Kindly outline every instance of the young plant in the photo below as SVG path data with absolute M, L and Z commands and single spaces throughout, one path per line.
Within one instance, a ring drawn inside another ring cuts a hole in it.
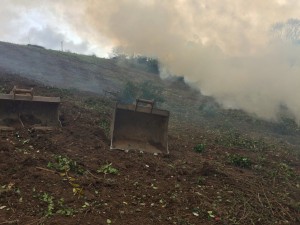
M 36 196 L 43 202 L 47 204 L 47 207 L 45 211 L 44 210 L 44 215 L 45 217 L 49 217 L 55 214 L 65 215 L 66 216 L 70 216 L 74 215 L 75 211 L 71 208 L 67 207 L 64 203 L 64 199 L 62 198 L 57 201 L 56 201 L 55 200 L 54 197 L 49 194 L 45 192 Z M 34 191 L 35 193 L 35 190 Z
M 53 196 L 52 196 L 49 194 L 45 192 L 46 193 L 44 193 L 40 196 L 40 200 L 46 203 L 47 204 L 47 208 L 45 212 L 45 216 L 48 217 L 53 215 L 54 207 L 54 202 L 53 198 L 54 200 Z
M 110 121 L 106 119 L 102 119 L 99 124 L 100 127 L 104 132 L 107 138 L 108 136 L 109 138 L 110 130 Z
M 105 175 L 108 174 L 117 174 L 119 173 L 118 169 L 117 169 L 113 167 L 112 168 L 112 163 L 108 163 L 110 164 L 103 165 L 100 169 L 97 170 L 98 173 L 104 173 Z
M 197 178 L 197 182 L 195 182 L 199 185 L 203 185 L 205 182 L 205 177 L 201 176 L 198 176 Z
M 62 198 L 57 201 L 59 202 L 57 202 L 60 209 L 56 211 L 56 213 L 61 215 L 70 216 L 74 215 L 74 211 L 75 212 L 72 208 L 66 207 L 64 203 L 64 199 Z
M 61 172 L 67 172 L 71 171 L 79 174 L 83 174 L 84 173 L 84 169 L 82 167 L 78 165 L 76 161 L 73 161 L 73 160 L 63 156 L 59 155 L 55 157 L 55 163 L 49 162 L 47 166 L 49 168 L 53 168 L 58 171 Z

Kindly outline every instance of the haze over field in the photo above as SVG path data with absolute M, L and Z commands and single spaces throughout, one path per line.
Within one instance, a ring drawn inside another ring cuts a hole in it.
M 113 47 L 121 46 L 127 54 L 136 53 L 158 58 L 166 69 L 171 73 L 185 76 L 190 83 L 200 88 L 203 93 L 214 96 L 225 108 L 240 108 L 266 119 L 276 119 L 281 108 L 288 108 L 295 120 L 300 124 L 300 0 L 267 0 L 263 1 L 255 0 L 226 0 L 222 1 L 214 0 L 175 0 L 171 1 L 163 0 L 87 0 L 83 1 L 75 0 L 67 0 L 63 1 L 55 0 L 1 0 L 2 5 L 0 9 L 0 40 L 18 43 L 43 45 L 48 48 L 59 49 L 63 40 L 65 50 L 88 54 L 95 53 L 100 56 L 108 56 Z

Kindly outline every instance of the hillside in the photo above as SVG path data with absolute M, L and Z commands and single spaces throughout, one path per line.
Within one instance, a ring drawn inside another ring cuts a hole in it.
M 47 50 L 30 46 L 23 46 L 0 43 L 0 91 L 8 93 L 15 84 L 25 87 L 34 87 L 37 94 L 49 96 L 60 96 L 63 101 L 60 112 L 60 118 L 64 127 L 49 132 L 26 129 L 0 133 L 0 224 L 173 224 L 299 224 L 300 184 L 299 146 L 300 138 L 299 127 L 287 119 L 279 123 L 263 121 L 237 110 L 223 110 L 213 100 L 179 82 L 163 81 L 156 75 L 120 64 L 113 60 Z M 129 79 L 137 83 L 148 80 L 163 87 L 166 101 L 160 106 L 171 111 L 171 119 L 169 129 L 170 154 L 154 156 L 146 153 L 113 151 L 109 150 L 109 125 L 114 104 L 113 100 L 102 94 L 105 89 L 119 91 Z M 109 169 L 103 171 L 103 166 Z
M 183 80 L 177 79 L 172 79 L 162 80 L 158 75 L 133 67 L 128 63 L 121 62 L 117 60 L 100 58 L 93 56 L 88 56 L 67 52 L 48 50 L 41 47 L 32 45 L 26 46 L 0 42 L 0 69 L 9 73 L 15 74 L 25 78 L 38 81 L 45 85 L 67 89 L 74 89 L 96 93 L 102 96 L 105 95 L 105 91 L 120 92 L 128 81 L 139 84 L 144 81 L 149 81 L 163 89 L 163 93 L 165 101 L 160 107 L 170 110 L 172 114 L 171 121 L 171 125 L 185 122 L 192 123 L 196 126 L 205 127 L 206 130 L 211 129 L 220 132 L 235 132 L 252 135 L 258 137 L 270 137 L 296 146 L 300 146 L 300 129 L 293 121 L 287 118 L 283 118 L 277 122 L 263 121 L 253 115 L 249 115 L 239 110 L 224 110 L 212 98 L 204 96 L 197 90 L 191 88 L 186 85 Z
M 0 69 L 23 76 L 27 78 L 36 80 L 48 85 L 66 88 L 75 88 L 86 91 L 91 91 L 97 93 L 103 93 L 104 88 L 105 89 L 119 90 L 125 81 L 133 79 L 137 81 L 141 81 L 145 79 L 150 79 L 157 80 L 152 75 L 142 71 L 137 71 L 124 65 L 118 65 L 118 62 L 113 60 L 98 58 L 94 56 L 85 56 L 72 53 L 49 50 L 32 45 L 26 46 L 18 45 L 2 42 L 0 42 Z

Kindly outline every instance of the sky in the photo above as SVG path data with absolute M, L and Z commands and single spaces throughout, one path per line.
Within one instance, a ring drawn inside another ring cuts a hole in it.
M 108 57 L 112 49 L 121 46 L 124 51 L 129 54 L 140 54 L 158 58 L 161 63 L 161 73 L 162 77 L 172 74 L 183 76 L 193 86 L 199 89 L 203 93 L 214 97 L 225 108 L 241 109 L 265 119 L 278 120 L 283 108 L 287 108 L 295 122 L 300 123 L 300 0 L 294 0 L 150 0 L 23 0 L 0 0 L 1 4 L 0 13 L 0 40 L 23 44 L 37 44 L 53 49 L 60 49 L 62 40 L 66 51 L 88 54 L 95 54 L 101 57 Z

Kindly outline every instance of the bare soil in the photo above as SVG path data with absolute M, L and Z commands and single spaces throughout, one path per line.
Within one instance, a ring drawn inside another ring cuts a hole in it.
M 63 100 L 60 111 L 63 127 L 52 131 L 38 131 L 28 128 L 0 133 L 0 224 L 81 224 L 176 224 L 180 225 L 195 224 L 300 224 L 300 181 L 299 154 L 292 151 L 285 145 L 275 145 L 253 151 L 236 147 L 224 147 L 214 141 L 220 137 L 190 124 L 172 125 L 170 130 L 169 145 L 170 154 L 155 155 L 137 152 L 126 152 L 108 149 L 110 143 L 106 128 L 100 122 L 110 119 L 110 111 L 114 105 L 109 100 L 89 93 L 80 92 L 70 94 L 58 89 L 53 89 L 25 79 L 2 73 L 0 77 L 0 83 L 6 92 L 16 83 L 26 86 L 34 86 L 39 94 L 61 96 Z M 228 160 L 228 155 L 241 154 L 252 162 L 251 167 L 239 167 Z M 54 166 L 57 156 L 77 162 L 74 168 L 61 170 Z M 84 104 L 90 97 L 106 104 L 107 110 L 98 111 Z M 118 170 L 117 174 L 98 172 L 103 165 L 107 165 Z M 201 153 L 194 151 L 194 147 L 205 140 L 205 150 Z

